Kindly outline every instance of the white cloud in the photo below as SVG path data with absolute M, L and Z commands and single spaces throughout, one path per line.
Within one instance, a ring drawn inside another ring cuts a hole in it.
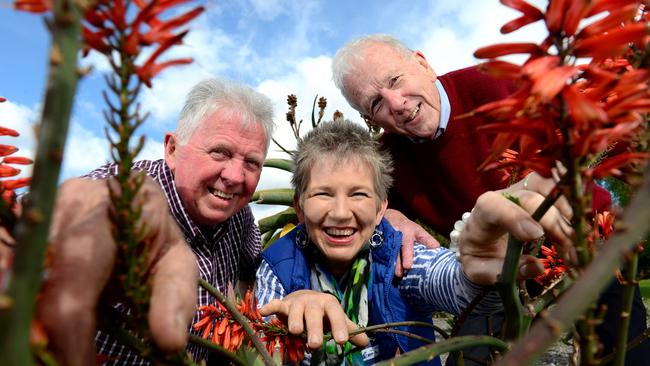
M 261 20 L 271 20 L 275 18 L 279 15 L 285 13 L 293 1 L 287 0 L 250 0 L 254 13 L 259 16 Z

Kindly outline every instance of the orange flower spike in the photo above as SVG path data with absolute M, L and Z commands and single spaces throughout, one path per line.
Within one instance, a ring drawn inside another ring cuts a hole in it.
M 578 57 L 586 57 L 591 56 L 597 59 L 603 59 L 609 57 L 617 56 L 623 53 L 627 48 L 628 43 L 638 41 L 648 35 L 649 32 L 647 23 L 634 23 L 612 30 L 608 33 L 595 35 L 588 38 L 577 41 L 574 50 L 574 55 Z
M 193 19 L 202 13 L 205 9 L 201 5 L 175 18 L 162 22 L 157 26 L 152 29 L 149 33 L 154 32 L 166 32 L 170 31 L 175 28 L 179 27 L 185 24 Z
M 570 5 L 570 0 L 550 0 L 545 16 L 546 25 L 550 33 L 554 33 L 559 32 L 562 27 L 564 17 Z
M 611 157 L 610 157 L 595 167 L 587 170 L 585 175 L 594 179 L 600 179 L 610 175 L 616 175 L 620 174 L 619 168 L 630 163 L 646 160 L 650 157 L 650 154 L 646 153 L 624 153 Z
M 544 14 L 538 9 L 525 1 L 521 0 L 501 0 L 501 3 L 507 6 L 520 11 L 524 14 L 523 15 L 503 25 L 500 30 L 502 34 L 506 34 L 514 31 L 519 29 L 524 26 L 532 23 L 544 18 Z
M 161 44 L 151 55 L 148 59 L 143 66 L 139 67 L 136 72 L 141 80 L 143 82 L 149 87 L 151 87 L 151 78 L 161 71 L 163 67 L 161 69 L 160 65 L 156 65 L 155 62 L 160 55 L 168 49 L 177 43 L 181 43 L 182 39 L 187 33 L 189 31 L 185 31 L 170 39 Z M 165 67 L 173 65 L 168 61 Z M 191 62 L 191 58 L 190 61 L 185 63 Z
M 127 37 L 124 49 L 127 55 L 132 56 L 139 54 L 140 50 L 139 46 L 140 44 L 140 33 L 137 31 L 132 31 Z
M 104 40 L 105 34 L 110 31 L 104 29 L 94 32 L 89 29 L 85 27 L 82 27 L 82 36 L 87 45 L 91 48 L 101 53 L 106 53 L 110 51 L 110 47 Z
M 201 328 L 211 321 L 211 317 L 207 316 L 204 316 L 197 322 L 193 325 L 193 327 L 196 331 L 197 330 Z
M 608 238 L 610 234 L 614 231 L 613 222 L 614 224 L 614 216 L 608 211 L 603 211 L 602 213 L 598 213 L 596 218 L 598 230 L 604 238 Z
M 224 318 L 220 319 L 222 320 L 218 323 L 218 327 L 219 328 L 215 327 L 215 331 L 220 335 L 224 333 L 227 327 L 228 327 L 229 321 L 228 319 L 224 317 Z
M 29 177 L 25 177 L 21 178 L 8 180 L 5 180 L 1 182 L 2 187 L 6 190 L 13 190 L 21 188 L 28 186 L 31 182 L 31 178 Z
M 126 8 L 124 0 L 114 0 L 110 9 L 110 16 L 113 22 L 118 29 L 122 31 L 127 28 L 126 19 Z M 133 31 L 137 32 L 137 29 Z
M 578 33 L 577 38 L 587 38 L 594 35 L 601 34 L 618 27 L 624 22 L 632 20 L 636 14 L 638 9 L 637 4 L 630 4 L 621 8 L 612 10 L 609 15 L 599 20 L 588 25 Z
M 230 327 L 226 327 L 225 333 L 223 337 L 222 346 L 227 349 L 230 349 L 231 337 L 231 329 Z
M 522 69 L 522 73 L 526 75 L 530 79 L 534 80 L 545 77 L 549 71 L 558 66 L 560 61 L 559 57 L 555 56 L 544 56 L 539 58 L 526 62 Z
M 0 157 L 2 157 L 10 155 L 18 151 L 18 148 L 14 146 L 10 145 L 8 145 L 0 144 Z
M 26 165 L 33 164 L 33 160 L 29 158 L 25 157 L 20 157 L 8 156 L 3 159 L 3 162 L 9 164 L 13 164 Z
M 573 36 L 577 30 L 578 26 L 580 22 L 590 11 L 593 6 L 594 2 L 593 0 L 573 0 L 570 5 L 565 16 L 563 24 L 563 30 L 566 36 Z
M 576 86 L 575 85 L 567 87 L 563 90 L 562 95 L 567 105 L 568 114 L 578 128 L 585 126 L 591 121 L 604 122 L 608 118 L 607 114 L 599 104 L 589 99 L 587 95 L 576 90 Z
M 84 20 L 90 24 L 97 28 L 102 28 L 106 19 L 106 15 L 103 11 L 99 10 L 95 7 L 91 8 L 88 8 L 84 14 Z
M 478 66 L 479 70 L 488 74 L 496 78 L 516 79 L 520 76 L 522 68 L 518 65 L 509 62 L 498 60 L 493 60 L 483 63 Z
M 163 62 L 159 64 L 149 64 L 139 68 L 136 72 L 142 82 L 150 88 L 152 87 L 151 79 L 159 73 L 166 68 L 170 66 L 177 65 L 188 64 L 193 62 L 193 58 L 184 58 Z
M 34 13 L 43 13 L 51 10 L 53 5 L 51 0 L 16 0 L 13 5 L 16 10 Z
M 12 129 L 0 126 L 0 136 L 7 136 L 18 137 L 19 135 L 20 134 L 16 131 Z
M 613 12 L 626 6 L 630 4 L 635 4 L 635 6 L 638 6 L 640 0 L 598 0 L 592 7 L 590 12 L 585 17 L 590 17 L 597 14 L 608 11 L 609 12 Z
M 557 96 L 567 85 L 567 81 L 573 77 L 578 73 L 578 69 L 574 66 L 562 66 L 550 70 L 545 76 L 541 77 L 535 81 L 531 90 L 532 94 L 539 96 L 543 103 L 547 103 Z
M 513 54 L 524 54 L 539 55 L 543 53 L 543 51 L 536 43 L 505 43 L 501 44 L 497 44 L 480 48 L 473 53 L 476 58 L 493 58 Z
M 213 327 L 211 321 L 205 326 L 205 327 L 202 334 L 201 335 L 202 338 L 207 339 L 209 338 L 210 332 Z

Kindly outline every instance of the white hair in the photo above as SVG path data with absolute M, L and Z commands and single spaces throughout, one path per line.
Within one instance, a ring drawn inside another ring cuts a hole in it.
M 360 106 L 355 105 L 351 100 L 351 96 L 344 83 L 345 78 L 355 71 L 355 65 L 357 61 L 362 59 L 364 51 L 370 46 L 378 44 L 387 45 L 405 57 L 411 56 L 413 51 L 405 45 L 399 40 L 392 36 L 385 34 L 373 34 L 360 37 L 349 42 L 340 48 L 336 53 L 332 62 L 332 70 L 333 80 L 336 86 L 341 92 L 351 106 L 360 111 Z
M 183 108 L 180 114 L 176 129 L 177 138 L 179 143 L 183 144 L 187 143 L 194 132 L 201 122 L 215 111 L 221 108 L 227 108 L 230 113 L 240 113 L 243 127 L 247 127 L 254 123 L 259 124 L 264 130 L 266 141 L 266 150 L 267 152 L 275 126 L 273 119 L 273 107 L 269 98 L 245 85 L 229 80 L 212 78 L 200 82 L 194 86 L 188 94 Z

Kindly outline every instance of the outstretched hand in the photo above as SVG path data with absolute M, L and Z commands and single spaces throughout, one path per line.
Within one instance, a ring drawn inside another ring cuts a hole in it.
M 116 285 L 111 280 L 116 254 L 116 246 L 111 233 L 111 225 L 108 214 L 110 200 L 106 181 L 72 179 L 63 184 L 59 190 L 50 233 L 49 259 L 51 264 L 46 274 L 46 280 L 39 300 L 37 314 L 46 329 L 51 347 L 60 364 L 71 365 L 89 365 L 95 363 L 94 337 L 96 330 L 96 309 L 102 292 Z M 169 213 L 164 194 L 153 180 L 147 177 L 133 205 L 142 204 L 141 223 L 148 228 L 152 245 L 149 249 L 149 263 L 152 275 L 152 293 L 148 317 L 152 339 L 161 350 L 171 352 L 183 350 L 187 341 L 187 329 L 196 309 L 198 271 L 194 255 L 184 241 L 179 229 Z
M 401 251 L 395 265 L 395 276 L 400 277 L 404 276 L 406 272 L 410 269 L 413 263 L 414 247 L 415 242 L 421 243 L 430 249 L 441 247 L 438 241 L 419 225 L 409 219 L 399 211 L 392 209 L 387 209 L 384 215 L 394 229 L 402 233 L 402 240 Z
M 554 239 L 559 253 L 570 261 L 574 261 L 576 256 L 572 240 L 574 233 L 572 228 L 568 221 L 556 207 L 551 207 L 538 223 L 530 216 L 544 199 L 543 195 L 527 190 L 520 190 L 511 193 L 514 197 L 518 197 L 521 207 L 497 192 L 486 192 L 479 197 L 470 217 L 461 234 L 459 246 L 460 254 L 460 260 L 463 270 L 470 280 L 478 284 L 487 285 L 495 283 L 501 271 L 507 247 L 507 232 L 520 240 L 526 241 L 538 239 L 545 234 Z M 542 273 L 543 267 L 538 260 L 530 256 L 522 256 L 519 273 L 523 278 L 533 277 Z
M 337 344 L 343 344 L 348 341 L 359 347 L 366 347 L 369 342 L 367 335 L 363 333 L 349 337 L 349 331 L 359 328 L 345 314 L 338 300 L 332 295 L 311 290 L 299 290 L 289 294 L 281 300 L 276 299 L 271 301 L 259 309 L 261 316 L 267 316 L 274 314 L 286 318 L 289 332 L 295 335 L 299 335 L 306 331 L 308 338 L 308 348 L 317 349 L 321 347 L 323 342 L 324 320 L 328 320 L 333 338 Z

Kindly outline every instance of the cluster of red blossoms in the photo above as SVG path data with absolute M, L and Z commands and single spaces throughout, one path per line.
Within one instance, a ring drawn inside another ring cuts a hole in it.
M 16 197 L 15 190 L 29 185 L 31 178 L 26 177 L 10 179 L 5 179 L 17 176 L 21 170 L 8 164 L 26 165 L 34 163 L 31 159 L 24 157 L 10 156 L 19 150 L 14 145 L 0 144 L 0 156 L 3 160 L 0 160 L 0 178 L 4 178 L 0 181 L 0 194 L 5 202 L 13 209 L 16 207 Z M 18 132 L 12 129 L 0 126 L 0 136 L 8 136 L 15 137 L 20 136 Z M 6 98 L 0 97 L 0 103 L 5 102 Z
M 84 51 L 86 55 L 91 48 L 109 56 L 113 50 L 125 50 L 127 57 L 136 58 L 144 47 L 153 46 L 157 47 L 141 65 L 132 65 L 139 79 L 151 88 L 151 79 L 165 68 L 174 65 L 192 63 L 192 58 L 183 58 L 158 62 L 158 58 L 172 46 L 181 43 L 187 31 L 174 34 L 173 32 L 203 12 L 204 8 L 200 6 L 168 20 L 161 20 L 160 16 L 168 10 L 177 5 L 185 3 L 191 0 L 136 0 L 132 1 L 118 0 L 98 0 L 94 5 L 85 10 L 82 34 L 85 44 Z M 53 5 L 51 0 L 15 0 L 14 7 L 19 10 L 37 13 L 42 13 L 51 10 Z
M 503 4 L 522 13 L 520 17 L 504 25 L 500 31 L 507 33 L 537 21 L 544 21 L 549 33 L 541 44 L 529 43 L 496 44 L 475 51 L 475 57 L 491 59 L 481 67 L 492 75 L 517 81 L 519 89 L 508 98 L 484 105 L 473 112 L 489 121 L 483 128 L 496 134 L 492 155 L 484 165 L 485 169 L 498 169 L 516 166 L 521 169 L 531 169 L 549 177 L 556 161 L 566 161 L 565 145 L 570 147 L 570 154 L 577 159 L 586 158 L 603 150 L 614 141 L 630 141 L 644 126 L 644 114 L 650 112 L 649 71 L 642 68 L 636 69 L 625 58 L 636 50 L 645 50 L 650 38 L 648 0 L 550 0 L 546 13 L 522 0 L 500 0 Z M 627 152 L 608 159 L 594 167 L 583 165 L 583 177 L 596 179 L 616 173 L 621 166 L 646 158 L 646 154 Z M 496 58 L 512 54 L 528 54 L 528 58 L 521 66 Z M 497 160 L 511 146 L 517 146 L 520 156 L 515 160 Z M 592 59 L 586 66 L 576 63 L 586 58 Z
M 284 324 L 276 318 L 266 323 L 259 313 L 251 290 L 246 292 L 245 299 L 241 299 L 237 305 L 237 310 L 246 317 L 249 325 L 260 336 L 261 340 L 265 342 L 267 351 L 272 355 L 277 350 L 283 359 L 297 365 L 304 359 L 305 342 L 302 337 L 291 335 Z M 245 332 L 241 324 L 234 320 L 232 315 L 222 303 L 217 303 L 200 307 L 201 317 L 193 326 L 195 330 L 200 331 L 203 338 L 208 339 L 232 352 L 237 351 L 244 342 Z M 249 348 L 252 343 L 248 339 L 246 343 Z
M 544 267 L 544 272 L 533 279 L 541 285 L 548 286 L 553 283 L 556 279 L 560 278 L 567 270 L 564 260 L 558 254 L 554 245 L 548 246 L 542 245 L 540 259 Z M 590 246 L 593 246 L 596 240 L 606 240 L 614 230 L 614 215 L 608 211 L 597 213 L 593 220 L 593 231 L 589 238 Z

